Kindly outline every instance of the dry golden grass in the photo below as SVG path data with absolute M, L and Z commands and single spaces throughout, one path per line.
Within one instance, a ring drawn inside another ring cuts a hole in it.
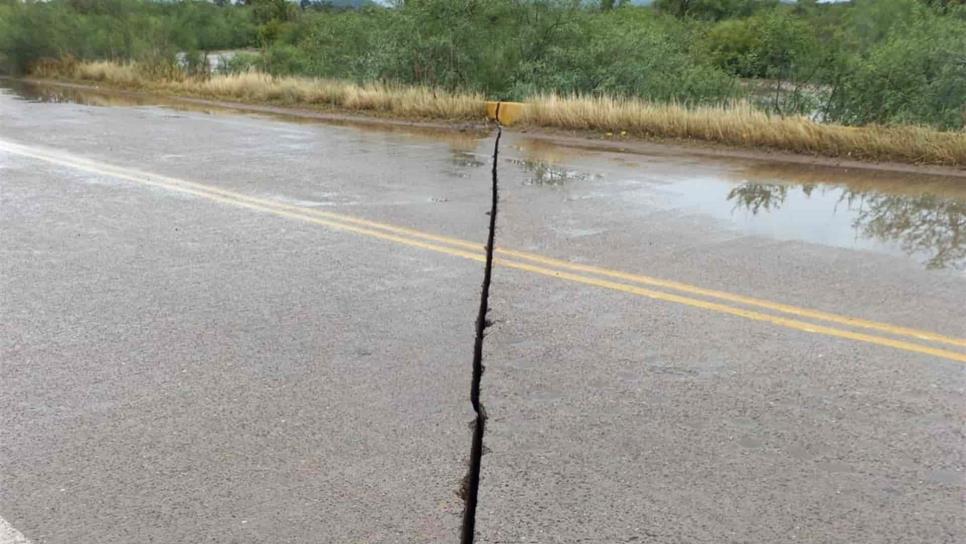
M 630 134 L 641 137 L 664 137 L 699 140 L 753 148 L 762 147 L 824 156 L 966 166 L 966 131 L 944 132 L 916 126 L 888 127 L 875 126 L 855 127 L 818 123 L 804 117 L 780 117 L 769 115 L 744 102 L 727 106 L 688 108 L 671 104 L 656 104 L 630 99 L 567 97 L 547 95 L 531 99 L 524 121 L 534 125 Z
M 135 64 L 122 64 L 107 62 L 43 62 L 31 72 L 38 77 L 63 78 L 88 81 L 174 93 L 255 103 L 266 102 L 296 105 L 323 105 L 356 111 L 381 112 L 407 118 L 479 119 L 484 116 L 483 96 L 471 93 L 450 93 L 424 87 L 401 86 L 375 83 L 362 85 L 344 81 L 294 77 L 274 77 L 265 73 L 252 72 L 230 75 L 215 75 L 205 78 L 186 77 L 178 72 L 160 71 Z
M 72 77 L 76 79 L 80 79 L 124 85 L 130 85 L 139 83 L 143 79 L 133 65 L 127 64 L 120 64 L 100 61 L 102 62 L 77 63 L 73 63 L 69 65 L 73 70 Z
M 959 166 L 966 166 L 966 131 L 946 132 L 915 126 L 889 127 L 852 127 L 814 122 L 804 117 L 780 117 L 769 115 L 744 102 L 727 106 L 689 108 L 672 104 L 656 104 L 634 99 L 544 95 L 530 100 L 522 122 L 535 126 L 629 134 L 633 136 L 697 140 L 751 148 L 765 148 L 834 157 Z M 102 82 L 120 86 L 246 102 L 266 102 L 297 105 L 322 105 L 353 111 L 379 112 L 404 118 L 479 119 L 485 116 L 483 96 L 475 93 L 451 93 L 428 88 L 373 83 L 363 85 L 342 81 L 293 77 L 276 77 L 257 72 L 196 78 L 188 77 L 178 70 L 160 70 L 142 65 L 75 61 L 47 61 L 35 67 L 34 76 Z
M 422 87 L 411 87 L 377 84 L 362 85 L 341 81 L 288 77 L 273 77 L 263 73 L 250 72 L 234 75 L 214 76 L 206 80 L 189 79 L 182 82 L 175 82 L 171 90 L 186 91 L 194 94 L 253 102 L 265 101 L 292 104 L 309 104 L 330 105 L 349 110 L 386 112 L 403 117 L 426 117 L 450 119 L 480 119 L 483 115 L 483 96 L 475 94 L 453 94 Z

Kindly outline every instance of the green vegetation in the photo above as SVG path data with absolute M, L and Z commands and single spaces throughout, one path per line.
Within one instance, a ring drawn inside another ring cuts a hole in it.
M 816 119 L 852 125 L 921 124 L 945 130 L 963 130 L 966 119 L 966 6 L 959 0 L 864 0 L 829 4 L 806 0 L 791 5 L 773 0 L 659 0 L 647 8 L 624 1 L 536 0 L 399 0 L 389 7 L 367 2 L 287 2 L 283 0 L 249 0 L 247 5 L 131 0 L 54 0 L 43 2 L 0 0 L 0 62 L 8 72 L 24 72 L 44 59 L 135 61 L 142 70 L 169 74 L 173 69 L 199 74 L 207 71 L 202 51 L 257 47 L 258 54 L 239 55 L 219 68 L 234 74 L 254 69 L 274 75 L 340 79 L 356 83 L 403 84 L 517 100 L 547 94 L 622 97 L 689 106 L 722 106 L 746 97 L 763 110 L 779 116 L 808 115 Z
M 0 59 L 7 71 L 24 72 L 37 60 L 69 56 L 86 59 L 174 61 L 176 52 L 246 47 L 254 43 L 257 27 L 247 9 L 222 8 L 206 2 L 157 3 L 134 0 L 62 0 L 23 3 L 17 0 L 0 0 Z

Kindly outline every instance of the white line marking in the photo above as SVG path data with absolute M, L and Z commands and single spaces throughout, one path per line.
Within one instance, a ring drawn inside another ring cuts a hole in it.
M 7 521 L 0 517 L 0 544 L 31 544 L 31 541 L 28 539 L 21 533 L 10 525 Z

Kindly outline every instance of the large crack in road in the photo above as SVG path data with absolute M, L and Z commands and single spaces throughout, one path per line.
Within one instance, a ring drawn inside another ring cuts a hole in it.
M 483 447 L 483 440 L 487 418 L 485 408 L 480 399 L 481 382 L 484 369 L 483 360 L 483 342 L 486 329 L 491 324 L 487 317 L 489 291 L 491 282 L 498 203 L 498 157 L 502 128 L 497 121 L 497 130 L 492 159 L 492 170 L 491 207 L 489 213 L 489 226 L 479 310 L 476 321 L 476 331 L 473 355 L 471 389 L 470 394 L 472 407 L 476 415 L 474 423 L 468 470 L 464 479 L 463 490 L 465 504 L 461 535 L 461 544 L 473 544 L 475 536 L 475 526 Z M 494 117 L 499 120 L 499 103 Z

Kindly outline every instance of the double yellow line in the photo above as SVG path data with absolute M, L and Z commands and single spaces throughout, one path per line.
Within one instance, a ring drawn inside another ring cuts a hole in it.
M 498 266 L 693 307 L 797 330 L 904 350 L 966 363 L 966 353 L 934 346 L 941 345 L 966 348 L 966 339 L 946 336 L 932 332 L 809 309 L 648 276 L 569 262 L 526 252 L 496 247 L 494 261 Z M 62 152 L 0 140 L 0 150 L 62 166 L 191 195 L 234 206 L 245 208 L 422 249 L 482 262 L 485 258 L 482 245 L 473 242 L 331 212 L 295 206 L 177 178 L 159 175 L 96 161 Z

